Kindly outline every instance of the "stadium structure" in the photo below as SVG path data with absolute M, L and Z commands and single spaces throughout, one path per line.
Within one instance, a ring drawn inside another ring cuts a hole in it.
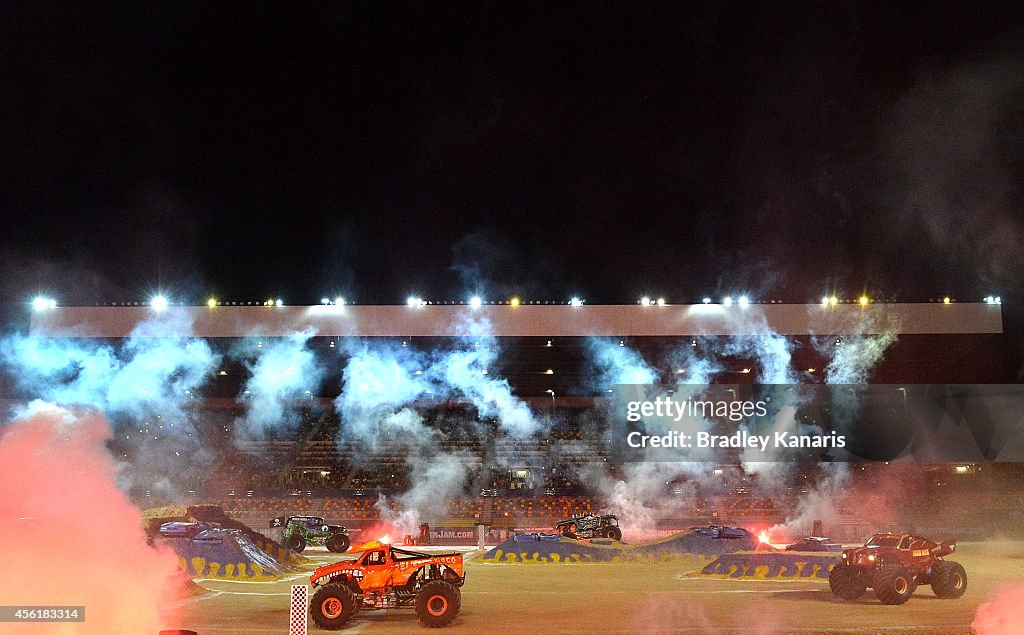
M 439 503 L 418 510 L 418 519 L 430 525 L 434 541 L 465 542 L 480 525 L 493 532 L 550 527 L 562 517 L 589 512 L 626 512 L 598 482 L 629 481 L 621 466 L 611 464 L 600 434 L 607 425 L 608 377 L 595 364 L 595 346 L 633 352 L 662 384 L 685 382 L 688 369 L 679 359 L 715 359 L 711 383 L 744 384 L 762 381 L 764 361 L 751 347 L 729 346 L 738 341 L 779 337 L 787 343 L 786 372 L 801 383 L 826 383 L 835 349 L 857 341 L 890 338 L 864 379 L 877 384 L 999 384 L 1011 382 L 1014 374 L 1002 331 L 1001 306 L 995 302 L 839 303 L 826 301 L 819 304 L 733 303 L 607 305 L 514 303 L 482 304 L 413 302 L 397 306 L 326 304 L 307 306 L 267 305 L 36 307 L 29 330 L 30 337 L 119 351 L 143 337 L 206 343 L 222 359 L 198 387 L 182 397 L 198 449 L 193 463 L 179 461 L 171 472 L 146 472 L 151 455 L 130 436 L 153 437 L 160 452 L 171 451 L 157 411 L 142 421 L 127 415 L 114 424 L 130 433 L 111 442 L 111 449 L 132 467 L 131 495 L 144 507 L 166 502 L 215 503 L 255 528 L 284 513 L 320 515 L 353 527 L 370 526 L 402 507 L 402 500 L 419 478 L 406 446 L 387 432 L 373 444 L 349 434 L 354 423 L 337 407 L 353 352 L 368 348 L 407 351 L 419 360 L 485 345 L 494 351 L 476 371 L 501 384 L 542 423 L 531 435 L 511 436 L 495 412 L 484 413 L 458 392 L 418 394 L 395 406 L 413 410 L 433 434 L 432 456 L 459 457 L 462 483 Z M 736 464 L 706 465 L 710 478 L 693 478 L 692 469 L 666 479 L 662 493 L 670 503 L 655 513 L 657 531 L 704 523 L 773 526 L 792 518 L 814 482 L 814 466 L 797 470 L 770 496 L 760 492 L 756 479 Z M 989 492 L 972 511 L 1010 526 L 1019 522 L 1020 493 L 1003 483 L 1021 482 L 1018 465 L 972 464 L 919 466 L 899 472 L 904 484 L 913 483 L 915 506 L 903 509 L 898 522 L 937 523 L 933 503 L 955 489 Z M 248 383 L 253 361 L 231 354 L 242 347 L 261 349 L 298 334 L 321 373 L 281 399 L 289 425 L 269 426 L 262 434 L 240 436 L 234 427 L 256 400 Z M 833 533 L 855 535 L 866 527 L 894 521 L 889 504 L 883 518 L 864 518 L 871 509 L 861 504 L 856 512 L 836 502 L 844 527 L 833 527 Z M 837 497 L 852 496 L 892 476 L 886 466 L 859 466 Z M 5 390 L 11 400 L 25 399 L 25 391 L 9 376 Z

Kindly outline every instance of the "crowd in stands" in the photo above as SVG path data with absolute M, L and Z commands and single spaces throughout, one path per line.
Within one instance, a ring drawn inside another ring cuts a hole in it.
M 233 410 L 206 412 L 196 426 L 213 460 L 194 466 L 198 476 L 181 489 L 203 491 L 229 490 L 264 493 L 292 489 L 322 493 L 342 490 L 364 494 L 391 494 L 409 489 L 415 479 L 407 440 L 387 434 L 371 439 L 349 437 L 346 425 L 333 412 L 308 409 L 292 416 L 291 424 L 257 435 L 242 436 L 232 431 L 240 425 L 242 414 Z M 546 415 L 547 433 L 520 439 L 503 433 L 497 420 L 479 417 L 465 408 L 448 407 L 423 410 L 423 424 L 434 432 L 425 456 L 448 454 L 459 457 L 466 472 L 465 494 L 471 496 L 482 492 L 513 491 L 526 495 L 587 494 L 578 474 L 588 464 L 607 463 L 607 451 L 598 440 L 584 440 L 583 430 L 569 411 Z M 513 467 L 527 470 L 529 477 L 512 477 L 509 471 Z M 123 457 L 131 463 L 130 448 L 125 448 Z
M 371 441 L 349 438 L 347 426 L 335 413 L 310 409 L 295 415 L 290 425 L 261 436 L 242 438 L 233 432 L 239 411 L 212 412 L 196 426 L 208 451 L 182 479 L 177 498 L 219 502 L 228 511 L 270 513 L 285 509 L 292 513 L 321 513 L 332 517 L 365 520 L 379 518 L 379 495 L 393 498 L 416 485 L 417 472 L 406 440 L 385 436 Z M 556 408 L 547 414 L 543 433 L 523 439 L 505 435 L 497 421 L 479 417 L 462 407 L 423 410 L 423 422 L 435 432 L 430 448 L 418 458 L 428 467 L 433 457 L 459 457 L 464 485 L 462 491 L 449 492 L 435 513 L 452 519 L 493 521 L 562 518 L 580 514 L 617 511 L 594 490 L 595 473 L 613 481 L 622 476 L 602 438 L 607 414 Z M 955 473 L 950 467 L 868 465 L 851 469 L 848 481 L 828 494 L 840 514 L 882 515 L 894 509 L 923 516 L 958 506 L 961 514 L 999 514 L 1024 520 L 1024 492 L 1020 492 L 1023 474 L 973 468 Z M 727 485 L 736 469 L 727 469 L 718 491 L 689 481 L 665 483 L 665 506 L 685 518 L 716 518 L 737 523 L 790 517 L 813 485 L 813 479 L 802 473 L 784 488 L 774 488 L 772 495 L 761 493 L 747 479 Z M 151 499 L 145 503 L 151 506 L 157 496 L 142 485 L 131 493 Z M 131 464 L 131 445 L 117 448 Z M 971 505 L 956 504 L 970 497 Z

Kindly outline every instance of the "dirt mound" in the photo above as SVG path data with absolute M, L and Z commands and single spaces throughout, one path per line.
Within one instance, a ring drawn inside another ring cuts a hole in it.
M 622 556 L 623 546 L 591 544 L 561 537 L 556 540 L 524 540 L 520 537 L 512 536 L 482 556 L 482 560 L 489 562 L 514 563 L 561 563 L 606 562 Z
M 240 532 L 228 530 L 217 532 L 217 540 L 194 540 L 187 537 L 157 537 L 153 543 L 158 546 L 165 545 L 173 549 L 178 556 L 180 568 L 193 578 L 212 578 L 254 581 L 266 581 L 277 580 L 294 570 L 292 566 L 280 562 L 261 549 Z
M 723 554 L 703 568 L 702 575 L 742 579 L 828 579 L 830 569 L 839 559 L 839 554 L 820 552 L 811 553 L 791 552 L 757 551 L 759 552 L 739 552 Z
M 675 556 L 700 556 L 711 557 L 730 552 L 768 548 L 760 544 L 755 537 L 731 538 L 715 538 L 688 532 L 674 535 L 658 541 L 637 545 L 630 545 L 613 541 L 580 541 L 559 537 L 553 540 L 542 534 L 523 535 L 513 536 L 483 555 L 482 560 L 491 562 L 512 563 L 551 563 L 606 562 L 621 560 L 661 560 Z
M 188 506 L 188 513 L 190 517 L 200 520 L 216 523 L 226 528 L 239 530 L 254 544 L 260 549 L 268 554 L 280 563 L 293 564 L 307 563 L 308 559 L 288 549 L 281 544 L 274 541 L 244 524 L 227 516 L 221 507 L 210 505 Z
M 737 538 L 716 538 L 691 532 L 672 535 L 664 539 L 640 545 L 635 548 L 637 554 L 649 556 L 659 556 L 671 554 L 687 554 L 707 556 L 715 556 L 726 553 L 741 551 L 753 551 L 765 548 L 754 536 L 745 536 Z
M 199 520 L 214 523 L 224 528 L 237 530 L 259 549 L 269 555 L 279 563 L 290 565 L 304 564 L 309 560 L 238 521 L 228 516 L 220 506 L 208 505 L 197 505 L 195 506 L 169 506 L 148 509 L 143 512 L 144 530 L 151 541 L 159 537 L 159 528 L 163 523 L 175 521 L 186 522 Z
M 192 577 L 200 577 L 256 581 L 276 580 L 293 571 L 297 564 L 307 562 L 306 558 L 289 550 L 246 525 L 227 516 L 220 506 L 202 505 L 198 506 L 170 506 L 146 510 L 143 514 L 145 532 L 154 545 L 165 545 L 174 550 L 178 557 L 180 569 Z M 204 521 L 218 525 L 205 539 L 194 540 L 188 537 L 166 537 L 159 533 L 161 524 L 173 521 L 187 522 Z

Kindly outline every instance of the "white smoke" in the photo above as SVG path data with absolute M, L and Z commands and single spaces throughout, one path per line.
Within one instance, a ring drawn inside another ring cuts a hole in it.
M 430 375 L 443 389 L 448 396 L 465 400 L 471 403 L 482 418 L 495 418 L 506 433 L 516 438 L 526 438 L 540 430 L 541 425 L 527 404 L 514 395 L 508 381 L 490 374 L 498 355 L 496 338 L 488 336 L 464 341 L 464 348 L 438 357 L 431 366 Z
M 324 370 L 319 365 L 314 354 L 307 345 L 314 332 L 308 331 L 279 338 L 269 338 L 265 340 L 248 340 L 243 347 L 235 351 L 235 356 L 241 358 L 250 375 L 244 386 L 244 392 L 240 397 L 245 406 L 245 416 L 235 421 L 235 439 L 262 438 L 271 430 L 289 430 L 294 428 L 297 422 L 292 405 L 303 398 L 308 398 L 317 393 Z
M 658 379 L 658 374 L 643 358 L 640 353 L 616 340 L 605 338 L 589 338 L 587 342 L 588 350 L 596 375 L 592 382 L 595 387 L 606 390 L 617 384 L 654 384 Z
M 37 398 L 68 406 L 88 406 L 104 412 L 115 427 L 114 443 L 121 453 L 117 458 L 122 466 L 118 476 L 122 487 L 143 486 L 151 488 L 161 482 L 168 484 L 188 476 L 189 471 L 211 459 L 201 442 L 193 418 L 198 414 L 188 405 L 220 364 L 220 356 L 212 352 L 207 342 L 179 336 L 191 327 L 174 311 L 139 325 L 120 347 L 74 338 L 42 338 L 11 335 L 0 341 L 0 359 L 17 381 L 19 391 L 31 400 Z M 167 486 L 168 495 L 176 488 Z
M 877 335 L 866 335 L 846 337 L 818 343 L 818 349 L 831 356 L 826 368 L 826 383 L 838 385 L 867 384 L 870 372 L 884 357 L 884 353 L 896 340 L 895 332 L 888 332 Z

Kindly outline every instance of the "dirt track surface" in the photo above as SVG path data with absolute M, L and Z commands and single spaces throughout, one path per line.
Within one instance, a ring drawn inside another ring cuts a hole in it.
M 960 600 L 939 600 L 928 587 L 920 587 L 908 603 L 901 606 L 881 606 L 870 590 L 858 602 L 841 602 L 830 593 L 827 582 L 711 579 L 693 574 L 708 561 L 696 557 L 652 564 L 605 563 L 595 564 L 527 565 L 488 564 L 472 558 L 467 561 L 467 582 L 463 589 L 462 613 L 445 631 L 430 631 L 418 623 L 413 610 L 363 611 L 339 633 L 545 633 L 747 633 L 761 635 L 828 633 L 948 635 L 969 633 L 976 608 L 999 586 L 1024 579 L 1024 545 L 1013 543 L 961 545 L 955 558 L 967 568 L 970 588 Z M 308 576 L 295 579 L 269 583 L 248 583 L 198 580 L 215 593 L 185 603 L 183 623 L 173 627 L 193 629 L 201 635 L 240 635 L 252 633 L 287 633 L 289 585 L 308 582 Z M 336 561 L 337 557 L 322 550 L 306 553 L 319 564 Z M 317 630 L 310 622 L 310 633 L 329 632 Z

